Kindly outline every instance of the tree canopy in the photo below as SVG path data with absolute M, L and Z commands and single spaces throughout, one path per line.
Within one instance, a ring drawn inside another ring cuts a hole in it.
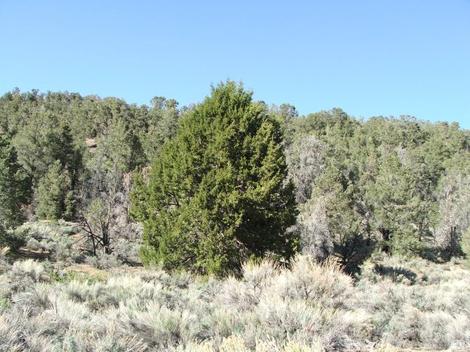
M 86 96 L 68 92 L 50 93 L 10 91 L 0 98 L 0 231 L 13 228 L 25 221 L 65 219 L 82 224 L 93 242 L 93 253 L 113 251 L 114 239 L 133 229 L 132 239 L 138 237 L 138 226 L 129 219 L 130 188 L 134 188 L 132 214 L 144 227 L 143 259 L 149 263 L 159 262 L 170 268 L 187 268 L 201 272 L 225 273 L 238 270 L 242 261 L 267 255 L 288 259 L 296 249 L 310 254 L 319 261 L 334 256 L 349 271 L 353 271 L 375 251 L 445 260 L 462 253 L 462 241 L 469 237 L 469 211 L 468 190 L 470 170 L 470 131 L 461 129 L 456 123 L 432 123 L 405 116 L 397 118 L 375 117 L 359 121 L 338 108 L 300 116 L 293 105 L 270 106 L 253 100 L 252 94 L 233 82 L 226 82 L 213 88 L 211 95 L 198 105 L 182 107 L 173 99 L 155 97 L 149 105 L 128 104 L 121 99 Z M 132 183 L 130 174 L 137 174 Z

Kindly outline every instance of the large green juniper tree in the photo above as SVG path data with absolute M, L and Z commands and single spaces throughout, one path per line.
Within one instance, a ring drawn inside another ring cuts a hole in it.
M 199 272 L 221 274 L 238 270 L 242 262 L 249 258 L 257 258 L 270 254 L 275 257 L 287 259 L 292 256 L 298 243 L 297 236 L 287 230 L 295 222 L 296 210 L 292 183 L 286 182 L 287 168 L 283 151 L 282 134 L 279 124 L 267 114 L 265 106 L 252 100 L 252 94 L 233 82 L 227 82 L 214 88 L 210 97 L 184 117 L 175 138 L 169 141 L 153 164 L 147 177 L 137 177 L 133 195 L 133 216 L 144 224 L 144 245 L 142 251 L 143 260 L 147 263 L 159 263 L 169 269 L 184 268 Z

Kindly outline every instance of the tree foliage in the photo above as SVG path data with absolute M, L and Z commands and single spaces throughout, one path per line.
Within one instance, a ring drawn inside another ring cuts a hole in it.
M 313 114 L 301 119 L 293 120 L 290 129 L 294 131 L 294 145 L 289 149 L 290 173 L 298 188 L 297 201 L 307 204 L 301 208 L 298 224 L 304 243 L 309 243 L 310 253 L 312 240 L 319 244 L 316 253 L 324 253 L 324 243 L 333 242 L 334 246 L 333 255 L 337 256 L 346 267 L 352 270 L 374 250 L 411 255 L 424 255 L 429 257 L 429 253 L 443 252 L 443 248 L 456 247 L 458 239 L 468 226 L 463 220 L 465 211 L 457 211 L 465 208 L 465 175 L 469 175 L 469 169 L 461 168 L 457 173 L 450 170 L 469 158 L 469 134 L 454 124 L 429 124 L 407 116 L 396 119 L 377 117 L 364 122 L 353 119 L 337 108 L 331 111 Z M 318 161 L 309 166 L 308 159 Z
M 439 208 L 439 215 L 435 233 L 437 246 L 447 258 L 458 255 L 462 255 L 462 237 L 470 228 L 470 159 L 462 160 L 458 158 L 454 161 L 461 167 L 455 167 L 447 171 L 445 176 L 441 180 L 438 189 L 437 197 Z
M 288 259 L 296 251 L 297 237 L 286 229 L 294 223 L 296 211 L 292 184 L 286 182 L 287 168 L 283 151 L 280 125 L 268 115 L 263 105 L 253 102 L 251 93 L 231 81 L 214 88 L 211 95 L 183 119 L 174 139 L 165 144 L 157 160 L 152 164 L 147 183 L 140 182 L 133 195 L 134 217 L 144 223 L 144 238 L 143 257 L 145 261 L 161 263 L 168 268 L 189 268 L 195 271 L 218 274 L 239 269 L 242 262 L 251 257 L 261 257 L 269 253 Z
M 56 220 L 61 218 L 70 219 L 73 217 L 74 201 L 71 178 L 67 169 L 62 168 L 61 162 L 58 160 L 52 164 L 44 177 L 40 179 L 36 196 L 36 213 L 39 219 Z
M 10 142 L 9 138 L 5 135 L 0 135 L 0 231 L 12 227 L 19 225 L 23 219 L 21 207 L 28 201 L 28 197 L 29 179 L 26 174 L 17 161 L 17 154 Z
M 97 138 L 97 147 L 91 154 L 86 165 L 86 173 L 87 177 L 82 192 L 82 198 L 84 202 L 80 220 L 83 228 L 91 240 L 93 253 L 96 254 L 98 249 L 102 249 L 108 254 L 112 252 L 114 240 L 131 235 L 124 232 L 129 231 L 128 220 L 128 187 L 125 181 L 126 171 L 131 168 L 133 152 L 129 141 L 131 137 L 122 120 L 114 120 Z
M 333 255 L 349 270 L 353 270 L 374 251 L 424 256 L 442 261 L 461 254 L 461 242 L 468 230 L 468 186 L 470 151 L 470 133 L 454 123 L 430 123 L 407 116 L 397 118 L 373 117 L 364 121 L 353 118 L 339 108 L 301 116 L 292 105 L 269 106 L 262 102 L 253 102 L 251 95 L 231 82 L 214 89 L 212 95 L 199 105 L 180 108 L 175 100 L 156 97 L 147 105 L 128 104 L 121 99 L 86 96 L 68 92 L 50 93 L 10 91 L 0 98 L 0 221 L 3 228 L 15 227 L 23 221 L 37 218 L 66 219 L 81 223 L 95 242 L 93 252 L 113 252 L 115 239 L 137 238 L 137 226 L 129 221 L 130 174 L 135 170 L 142 170 L 134 183 L 134 216 L 144 223 L 146 243 L 142 251 L 149 262 L 164 261 L 168 267 L 188 267 L 203 272 L 222 272 L 224 268 L 237 269 L 241 260 L 271 254 L 288 258 L 299 243 L 303 251 L 320 260 Z M 295 187 L 295 200 L 292 196 L 292 185 L 284 179 L 286 174 Z M 299 210 L 294 227 L 287 228 L 294 220 L 296 205 Z

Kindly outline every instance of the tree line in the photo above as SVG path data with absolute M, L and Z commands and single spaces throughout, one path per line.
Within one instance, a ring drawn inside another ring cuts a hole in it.
M 376 251 L 422 256 L 435 260 L 446 260 L 461 253 L 461 242 L 470 224 L 470 133 L 454 123 L 429 123 L 411 117 L 356 119 L 337 109 L 299 116 L 292 105 L 271 106 L 252 99 L 252 93 L 232 81 L 213 86 L 211 95 L 199 104 L 180 108 L 175 100 L 155 97 L 149 106 L 129 104 L 120 99 L 81 95 L 73 93 L 48 93 L 11 91 L 0 98 L 0 231 L 6 239 L 8 232 L 27 220 L 45 219 L 53 221 L 61 219 L 80 223 L 89 240 L 91 253 L 113 252 L 113 238 L 130 236 L 135 221 L 143 225 L 141 256 L 145 263 L 158 263 L 169 269 L 189 269 L 197 272 L 223 274 L 237 272 L 244 261 L 268 256 L 285 263 L 298 251 L 308 253 L 320 261 L 335 256 L 347 271 L 354 271 L 360 263 Z

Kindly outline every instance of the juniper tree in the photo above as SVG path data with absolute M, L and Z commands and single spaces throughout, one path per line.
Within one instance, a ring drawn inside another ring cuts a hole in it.
M 252 94 L 233 82 L 228 82 L 213 88 L 211 96 L 184 117 L 174 139 L 166 143 L 159 156 L 152 165 L 146 181 L 141 175 L 136 180 L 132 197 L 132 215 L 144 225 L 144 245 L 142 249 L 142 257 L 145 263 L 160 263 L 168 269 L 186 268 L 197 272 L 222 274 L 238 270 L 242 262 L 250 257 L 258 258 L 271 253 L 275 257 L 289 259 L 295 252 L 298 240 L 296 236 L 286 230 L 295 222 L 296 211 L 293 185 L 286 181 L 287 171 L 279 123 L 269 116 L 264 105 L 252 101 Z

